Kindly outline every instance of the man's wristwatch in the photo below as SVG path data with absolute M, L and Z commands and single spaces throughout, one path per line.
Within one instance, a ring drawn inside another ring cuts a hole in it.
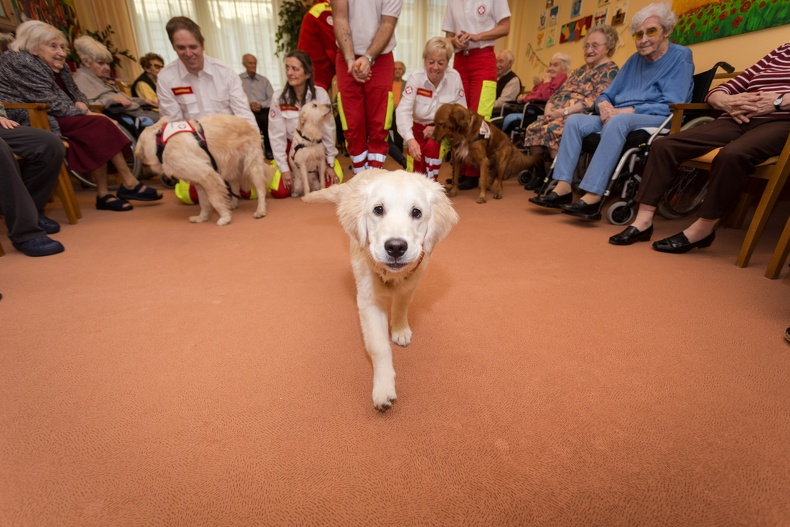
M 780 94 L 775 100 L 773 103 L 776 110 L 777 111 L 782 111 L 780 107 L 783 102 L 783 100 L 784 94 Z
M 362 55 L 369 61 L 371 68 L 375 63 L 375 59 L 368 54 L 366 54 Z

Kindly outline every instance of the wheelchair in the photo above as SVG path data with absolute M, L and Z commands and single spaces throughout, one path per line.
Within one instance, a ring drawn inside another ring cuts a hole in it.
M 609 206 L 606 213 L 607 220 L 614 225 L 625 225 L 631 222 L 635 215 L 634 200 L 653 141 L 669 133 L 669 126 L 674 116 L 670 115 L 655 129 L 639 129 L 628 134 L 622 153 L 595 212 L 583 218 L 594 221 L 601 219 L 603 207 L 610 196 L 619 196 L 619 200 Z M 659 214 L 668 219 L 678 219 L 686 217 L 696 211 L 702 203 L 708 188 L 708 175 L 704 170 L 682 167 L 665 193 L 657 208 Z M 711 69 L 694 75 L 694 86 L 691 103 L 702 103 L 719 68 L 731 74 L 735 69 L 726 62 L 718 62 Z M 577 186 L 584 174 L 589 160 L 600 142 L 600 134 L 592 134 L 584 138 L 582 146 L 582 155 L 574 177 L 574 190 L 578 190 Z M 711 116 L 700 116 L 683 124 L 680 131 L 702 125 L 713 120 Z M 554 166 L 554 162 L 538 190 L 538 194 L 544 194 L 550 191 Z M 519 176 L 519 182 L 527 178 L 523 171 Z
M 131 141 L 131 145 L 123 150 L 123 154 L 127 165 L 130 171 L 135 178 L 139 179 L 142 172 L 142 163 L 134 154 L 135 149 L 138 137 L 143 128 L 150 125 L 150 118 L 140 117 L 136 117 L 120 112 L 112 111 L 102 107 L 95 107 L 93 104 L 91 110 L 100 111 L 115 121 L 123 134 Z M 96 184 L 89 176 L 81 174 L 73 170 L 69 170 L 70 174 L 80 182 L 83 187 L 95 188 Z M 164 184 L 170 188 L 174 188 L 175 184 L 169 186 L 163 181 Z

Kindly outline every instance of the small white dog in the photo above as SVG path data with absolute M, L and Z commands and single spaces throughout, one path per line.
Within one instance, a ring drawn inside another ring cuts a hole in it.
M 209 218 L 213 207 L 220 216 L 217 225 L 225 225 L 231 222 L 231 210 L 237 207 L 239 190 L 249 191 L 252 186 L 256 189 L 258 204 L 253 217 L 260 218 L 266 216 L 266 205 L 265 200 L 269 182 L 274 173 L 274 168 L 265 163 L 259 131 L 243 118 L 233 115 L 215 114 L 196 120 L 169 124 L 164 118 L 142 131 L 138 139 L 135 154 L 156 173 L 185 180 L 194 183 L 199 197 L 200 214 L 189 218 L 190 223 L 206 222 Z M 232 195 L 228 193 L 226 181 L 230 184 Z M 208 145 L 206 151 L 200 144 Z
M 357 303 L 365 345 L 371 358 L 374 372 L 373 395 L 374 406 L 381 411 L 388 409 L 396 398 L 394 369 L 388 328 L 386 299 L 391 298 L 390 315 L 391 340 L 402 347 L 411 343 L 412 334 L 407 317 L 408 308 L 436 244 L 448 234 L 458 217 L 441 185 L 421 175 L 400 170 L 392 172 L 376 169 L 361 172 L 346 183 L 332 186 L 302 197 L 305 202 L 335 202 L 340 223 L 350 238 L 351 262 L 357 288 Z
M 328 104 L 321 104 L 313 100 L 305 104 L 299 111 L 298 124 L 292 139 L 289 157 L 289 164 L 294 175 L 292 196 L 296 197 L 308 194 L 312 191 L 326 188 L 326 153 L 322 142 L 324 128 L 323 121 L 332 115 L 332 107 Z

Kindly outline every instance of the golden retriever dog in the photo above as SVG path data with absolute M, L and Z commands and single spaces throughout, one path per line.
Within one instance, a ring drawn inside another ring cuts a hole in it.
M 480 115 L 455 103 L 442 105 L 437 111 L 434 118 L 435 123 L 434 138 L 438 143 L 447 137 L 450 144 L 453 168 L 452 185 L 448 196 L 453 197 L 457 195 L 459 174 L 462 164 L 467 164 L 478 168 L 480 173 L 478 204 L 486 203 L 486 189 L 491 187 L 494 199 L 502 199 L 502 181 L 511 173 L 518 173 L 537 164 L 537 157 L 524 155 L 513 144 L 506 134 L 494 126 L 487 124 Z
M 347 182 L 311 193 L 301 198 L 306 202 L 337 202 L 337 214 L 342 226 L 350 238 L 351 262 L 357 289 L 357 304 L 365 345 L 373 366 L 373 401 L 375 408 L 381 411 L 388 409 L 396 398 L 395 379 L 390 341 L 402 346 L 410 345 L 412 334 L 407 317 L 409 306 L 435 246 L 448 234 L 458 217 L 441 185 L 421 175 L 400 170 L 391 172 L 379 169 L 371 169 L 359 173 Z M 388 309 L 390 317 L 388 329 Z
M 294 181 L 291 195 L 295 197 L 306 195 L 315 190 L 326 188 L 326 171 L 327 167 L 325 150 L 322 142 L 323 136 L 323 121 L 332 115 L 332 106 L 328 104 L 321 104 L 315 101 L 310 101 L 300 108 L 298 119 L 298 124 L 292 139 L 289 157 L 289 164 L 294 175 Z
M 167 123 L 167 119 L 163 118 L 153 125 L 144 129 L 138 138 L 135 154 L 156 173 L 185 180 L 194 183 L 199 197 L 200 214 L 190 217 L 189 221 L 195 223 L 208 221 L 212 207 L 219 215 L 218 226 L 227 225 L 231 220 L 231 210 L 237 207 L 239 190 L 249 191 L 252 186 L 256 190 L 258 203 L 253 217 L 260 218 L 266 215 L 266 192 L 275 169 L 265 163 L 259 131 L 244 119 L 233 115 L 216 114 L 188 122 L 192 129 L 203 132 L 210 156 L 201 146 L 198 140 L 185 123 L 178 125 L 187 132 L 168 134 L 160 162 L 157 151 L 157 136 Z M 232 196 L 228 191 L 226 181 L 230 185 Z M 216 171 L 212 163 L 216 161 Z

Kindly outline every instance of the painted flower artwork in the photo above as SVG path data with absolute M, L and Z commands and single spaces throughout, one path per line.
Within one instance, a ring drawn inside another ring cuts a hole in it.
M 790 23 L 790 0 L 724 0 L 717 2 L 706 0 L 674 0 L 673 9 L 678 15 L 678 22 L 670 40 L 678 44 L 688 45 L 724 37 L 737 35 Z

